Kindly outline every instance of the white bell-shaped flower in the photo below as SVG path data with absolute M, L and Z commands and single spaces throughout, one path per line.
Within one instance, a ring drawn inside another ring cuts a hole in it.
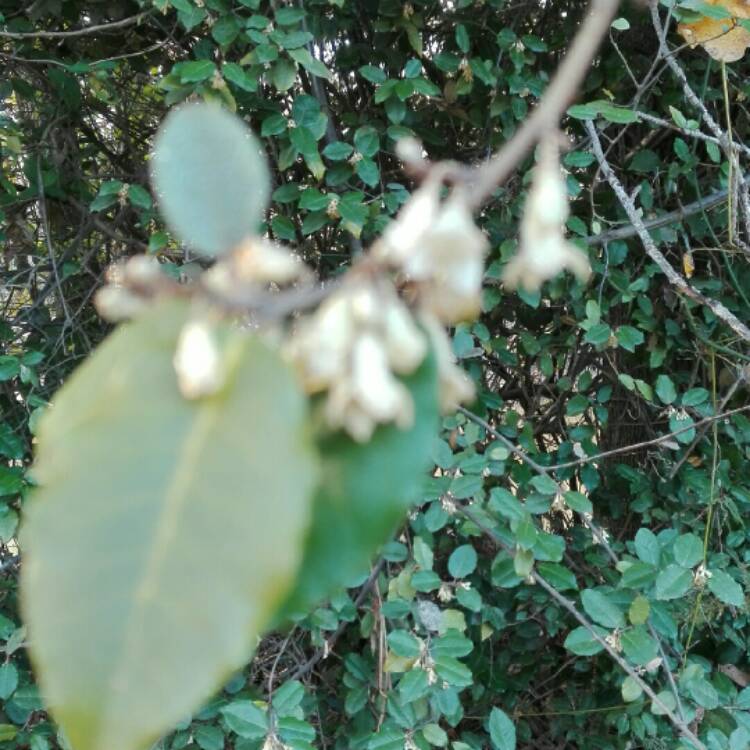
M 316 393 L 326 389 L 332 382 L 345 376 L 348 368 L 348 357 L 356 330 L 349 295 L 334 293 L 321 304 L 314 316 L 300 321 L 296 332 L 291 338 L 287 347 L 287 355 L 296 364 L 301 377 L 303 386 L 308 393 Z
M 224 259 L 218 262 L 203 275 L 203 283 L 214 293 L 231 298 L 241 297 L 253 288 L 262 287 L 272 284 L 283 286 L 308 278 L 310 274 L 308 267 L 296 256 L 280 245 L 259 237 L 247 238 Z
M 423 251 L 415 256 L 404 268 L 416 278 L 430 281 L 423 288 L 421 306 L 447 324 L 455 323 L 476 317 L 480 310 L 484 260 L 488 245 L 487 237 L 475 224 L 470 210 L 460 194 L 448 199 L 442 206 L 438 217 L 423 238 Z
M 219 348 L 210 324 L 204 320 L 194 320 L 185 324 L 179 337 L 173 363 L 177 376 L 179 389 L 184 397 L 191 400 L 214 394 L 222 387 L 224 375 Z
M 545 282 L 564 270 L 571 270 L 581 281 L 589 278 L 591 271 L 586 254 L 565 238 L 565 223 L 569 215 L 569 208 L 566 185 L 559 163 L 559 153 L 556 136 L 550 136 L 540 144 L 539 160 L 535 169 L 532 185 L 528 195 L 520 229 L 520 248 L 518 254 L 507 264 L 503 277 L 506 287 L 511 289 L 521 286 L 530 291 L 536 290 Z
M 456 189 L 444 202 L 440 202 L 441 180 L 433 175 L 413 195 L 373 248 L 373 256 L 400 271 L 405 279 L 416 286 L 420 306 L 449 324 L 475 317 L 480 309 L 484 259 L 488 245 L 486 236 L 476 225 L 464 194 Z
M 413 373 L 427 355 L 427 339 L 414 322 L 409 311 L 389 284 L 378 281 L 356 279 L 350 281 L 331 295 L 310 318 L 300 321 L 286 349 L 286 353 L 299 372 L 303 386 L 310 394 L 327 390 L 324 414 L 327 424 L 334 429 L 343 429 L 357 441 L 367 441 L 379 424 L 393 423 L 406 428 L 414 422 L 414 406 L 410 393 L 397 376 Z

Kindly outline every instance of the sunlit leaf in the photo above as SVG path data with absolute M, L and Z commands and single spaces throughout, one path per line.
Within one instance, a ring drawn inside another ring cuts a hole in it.
M 212 397 L 187 402 L 178 394 L 172 362 L 177 338 L 190 311 L 185 304 L 172 302 L 156 307 L 141 319 L 116 331 L 81 367 L 59 393 L 40 430 L 35 477 L 41 486 L 29 508 L 22 537 L 25 561 L 22 581 L 23 603 L 32 643 L 31 653 L 46 700 L 76 750 L 139 750 L 192 710 L 249 658 L 272 612 L 289 588 L 299 562 L 315 476 L 315 458 L 307 439 L 305 403 L 285 365 L 262 342 L 226 325 L 218 330 L 225 386 Z
M 256 232 L 267 204 L 270 184 L 267 165 L 260 146 L 253 135 L 239 119 L 215 105 L 203 104 L 189 104 L 172 111 L 163 124 L 156 138 L 152 158 L 151 176 L 160 209 L 173 232 L 188 246 L 207 255 L 225 254 L 248 236 Z

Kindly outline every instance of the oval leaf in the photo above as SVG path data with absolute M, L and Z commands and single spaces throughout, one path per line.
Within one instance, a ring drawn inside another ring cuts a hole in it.
M 306 551 L 295 591 L 285 607 L 281 617 L 302 611 L 365 571 L 368 561 L 379 546 L 385 543 L 416 497 L 423 482 L 431 459 L 432 445 L 438 420 L 436 367 L 434 358 L 429 356 L 415 373 L 404 380 L 414 400 L 415 422 L 411 428 L 404 430 L 392 425 L 381 426 L 367 444 L 356 443 L 344 434 L 336 433 L 321 440 L 322 482 L 314 502 L 314 520 L 306 544 Z
M 35 475 L 41 486 L 30 506 L 24 530 L 23 604 L 32 639 L 31 652 L 47 702 L 76 750 L 136 750 L 147 747 L 174 723 L 189 714 L 250 657 L 259 634 L 291 584 L 298 566 L 316 472 L 314 454 L 307 442 L 305 401 L 285 365 L 263 343 L 227 326 L 218 331 L 226 378 L 223 390 L 210 397 L 190 402 L 179 396 L 172 364 L 177 338 L 190 312 L 185 304 L 169 302 L 115 332 L 63 387 L 40 430 Z M 284 471 L 271 470 L 284 462 Z
M 174 233 L 188 246 L 206 255 L 216 255 L 228 252 L 249 236 L 255 234 L 267 205 L 270 183 L 267 164 L 259 143 L 240 119 L 214 105 L 204 104 L 189 104 L 173 111 L 166 119 L 157 135 L 152 156 L 151 176 L 161 212 Z

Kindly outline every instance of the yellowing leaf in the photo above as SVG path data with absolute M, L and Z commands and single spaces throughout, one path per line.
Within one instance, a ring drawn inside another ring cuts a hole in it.
M 186 304 L 169 301 L 112 334 L 61 389 L 40 428 L 35 476 L 40 485 L 29 507 L 23 531 L 22 603 L 31 638 L 31 656 L 47 703 L 75 750 L 142 750 L 207 699 L 233 671 L 247 662 L 263 629 L 293 581 L 300 560 L 317 468 L 306 427 L 306 403 L 284 363 L 261 342 L 225 325 L 216 330 L 225 381 L 216 394 L 188 402 L 179 393 L 172 361 L 178 336 L 190 312 Z
M 412 668 L 418 660 L 417 658 L 399 656 L 389 650 L 387 653 L 384 663 L 384 671 L 390 673 L 402 673 L 411 670 Z
M 693 257 L 691 253 L 687 252 L 683 254 L 683 270 L 687 279 L 692 278 L 695 270 L 695 265 Z
M 725 62 L 733 62 L 741 59 L 750 43 L 750 31 L 737 24 L 737 19 L 750 19 L 750 6 L 743 0 L 707 0 L 708 4 L 720 7 L 727 11 L 732 17 L 719 19 L 704 17 L 694 23 L 678 24 L 678 31 L 685 40 L 693 47 L 700 44 L 712 58 Z

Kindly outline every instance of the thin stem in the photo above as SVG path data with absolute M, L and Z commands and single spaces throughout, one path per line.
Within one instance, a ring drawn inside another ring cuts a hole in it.
M 728 142 L 729 146 L 728 153 L 728 184 L 727 207 L 727 218 L 728 240 L 731 246 L 734 242 L 734 192 L 733 188 L 734 178 L 734 146 L 732 132 L 732 125 L 726 64 L 723 60 L 721 64 L 722 82 Z
M 0 31 L 0 37 L 15 39 L 61 39 L 89 35 L 113 30 L 117 30 L 138 23 L 143 20 L 151 14 L 154 10 L 148 10 L 120 20 L 73 30 L 61 31 L 14 32 L 6 31 Z

